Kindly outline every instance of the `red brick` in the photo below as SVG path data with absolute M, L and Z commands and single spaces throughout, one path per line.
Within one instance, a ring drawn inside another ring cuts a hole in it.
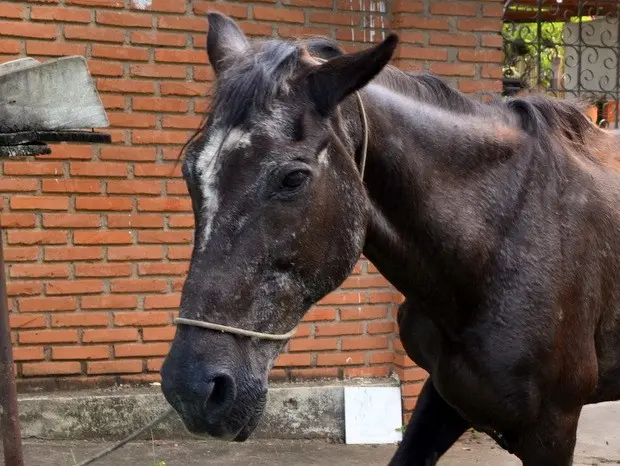
M 352 338 L 342 338 L 342 346 L 341 348 L 343 351 L 348 350 L 381 349 L 388 349 L 388 337 L 354 337 Z
M 228 16 L 236 18 L 245 19 L 248 13 L 248 7 L 244 5 L 233 4 L 227 3 L 223 4 L 212 1 L 196 1 L 194 3 L 193 10 L 196 15 L 203 15 L 211 11 L 218 11 Z
M 124 4 L 124 0 L 64 0 L 68 4 L 72 4 L 84 6 L 96 6 L 110 8 L 123 8 Z
M 55 281 L 46 284 L 46 293 L 49 295 L 75 295 L 99 293 L 104 292 L 104 286 L 103 281 L 95 280 L 70 280 L 68 281 Z
M 155 148 L 141 147 L 121 147 L 115 146 L 113 147 L 105 147 L 101 149 L 100 159 L 105 160 L 117 160 L 136 161 L 140 162 L 145 161 L 154 161 L 156 158 L 156 152 Z
M 38 363 L 26 363 L 22 364 L 22 373 L 24 377 L 33 376 L 43 376 L 75 374 L 81 373 L 81 366 L 79 362 L 40 362 Z
M 97 42 L 105 42 L 122 43 L 125 38 L 125 33 L 122 29 L 104 28 L 93 26 L 75 26 L 65 25 L 63 28 L 65 38 L 72 40 L 81 40 Z
M 446 46 L 475 47 L 477 44 L 477 35 L 473 34 L 453 33 L 448 33 L 432 32 L 429 36 L 429 44 L 432 45 L 448 45 Z
M 359 26 L 361 16 L 356 14 L 344 13 L 322 12 L 310 13 L 310 22 L 312 23 L 335 24 L 340 25 L 351 26 L 349 27 Z
M 189 134 L 184 131 L 158 130 L 132 130 L 132 143 L 137 144 L 184 144 L 189 138 Z
M 160 89 L 161 95 L 165 96 L 169 95 L 188 96 L 206 96 L 208 89 L 206 85 L 202 83 L 190 83 L 186 82 L 182 83 L 166 82 L 160 83 Z
M 163 292 L 167 290 L 168 284 L 166 280 L 154 280 L 132 279 L 116 279 L 111 281 L 111 291 L 115 293 L 138 292 L 136 293 L 147 292 Z
M 464 31 L 487 32 L 500 32 L 502 27 L 502 21 L 500 17 L 496 19 L 460 19 L 458 22 L 458 29 Z
M 370 364 L 376 364 L 391 363 L 393 359 L 393 352 L 389 351 L 380 351 L 371 353 L 369 360 Z
M 75 200 L 75 207 L 77 210 L 106 211 L 128 211 L 132 210 L 133 203 L 133 199 L 128 197 L 116 197 L 112 198 L 94 197 L 77 197 Z
M 346 292 L 336 291 L 329 294 L 320 300 L 318 304 L 325 305 L 334 305 L 353 304 L 357 304 L 361 303 L 365 301 L 365 293 L 359 292 Z
M 46 323 L 45 316 L 41 315 L 29 315 L 9 314 L 10 326 L 12 330 L 20 329 L 39 328 L 46 327 Z
M 186 260 L 190 259 L 192 252 L 192 248 L 183 246 L 169 246 L 168 251 L 167 258 L 171 260 Z
M 114 345 L 114 353 L 116 358 L 131 357 L 165 356 L 169 351 L 170 346 L 169 343 L 144 343 L 140 344 L 118 344 Z
M 483 66 L 481 70 L 481 78 L 501 79 L 503 75 L 502 71 L 502 67 L 497 65 L 486 65 L 488 66 Z
M 304 23 L 305 17 L 303 11 L 286 9 L 275 7 L 271 7 L 255 6 L 253 10 L 254 19 L 258 20 L 279 22 L 300 23 Z M 315 22 L 313 18 L 311 22 Z
M 103 251 L 101 247 L 77 247 L 73 246 L 71 247 L 57 247 L 53 248 L 49 247 L 45 248 L 44 255 L 44 259 L 47 261 L 64 261 L 71 262 L 75 261 L 94 260 L 102 259 L 103 255 Z
M 72 144 L 57 144 L 55 145 L 51 145 L 52 150 L 52 154 L 46 156 L 47 159 L 58 159 L 62 160 L 69 159 L 77 159 L 88 160 L 92 159 L 93 153 L 93 146 Z M 106 132 L 112 132 L 112 130 L 106 130 Z
M 34 261 L 38 259 L 39 253 L 39 248 L 33 247 L 9 247 L 4 250 L 4 260 L 7 262 L 23 262 Z
M 363 328 L 361 323 L 329 323 L 327 324 L 316 324 L 315 329 L 315 335 L 318 337 L 327 336 L 350 335 L 361 335 L 363 332 Z
M 77 303 L 75 297 L 23 297 L 18 299 L 20 312 L 40 312 L 73 311 L 77 307 Z
M 17 347 L 13 348 L 13 357 L 16 362 L 25 361 L 41 360 L 45 358 L 44 348 L 41 346 L 30 346 L 26 347 Z
M 83 296 L 81 299 L 81 305 L 82 309 L 126 309 L 135 308 L 137 305 L 137 297 L 129 295 L 120 295 L 116 296 Z
M 36 21 L 63 22 L 90 23 L 90 11 L 77 8 L 63 8 L 43 6 L 32 6 L 31 9 L 30 18 Z
M 153 358 L 155 359 L 151 359 L 147 360 L 147 370 L 151 372 L 158 372 L 160 371 L 164 361 L 164 358 Z
M 187 198 L 157 198 L 153 199 L 145 198 L 138 198 L 138 211 L 163 212 L 180 212 L 185 211 L 189 212 L 192 210 L 191 205 L 191 200 Z
M 0 213 L 0 225 L 4 228 L 31 228 L 35 226 L 36 222 L 36 215 L 27 213 Z
M 142 361 L 138 360 L 124 360 L 120 361 L 117 360 L 113 361 L 96 361 L 87 363 L 87 374 L 109 374 L 132 373 L 138 373 L 142 372 Z
M 74 244 L 78 245 L 81 244 L 131 244 L 133 240 L 132 232 L 126 231 L 98 230 L 100 231 L 75 231 L 73 234 L 74 240 Z
M 136 31 L 131 33 L 130 39 L 132 43 L 144 45 L 167 46 L 173 46 L 182 47 L 186 45 L 187 41 L 187 36 L 184 34 L 157 32 Z
M 52 327 L 89 327 L 106 326 L 108 325 L 109 317 L 107 313 L 81 312 L 79 313 L 61 314 L 55 314 L 51 316 L 51 321 Z
M 0 192 L 30 192 L 38 190 L 38 184 L 37 180 L 33 179 L 13 179 L 5 178 L 0 180 Z
M 130 326 L 137 327 L 166 325 L 170 323 L 169 313 L 160 311 L 143 312 L 134 312 L 120 312 L 114 313 L 114 326 Z
M 362 320 L 379 319 L 383 319 L 387 317 L 387 308 L 383 306 L 366 306 L 364 307 L 342 308 L 340 310 L 340 318 L 343 320 Z
M 78 341 L 78 337 L 77 330 L 73 329 L 66 329 L 64 330 L 49 330 L 23 331 L 19 332 L 18 339 L 20 344 L 30 344 L 53 343 L 74 343 Z
M 384 322 L 369 322 L 367 326 L 367 330 L 369 334 L 392 333 L 394 330 L 394 322 L 388 321 Z
M 21 42 L 17 40 L 0 38 L 0 54 L 19 54 L 21 49 Z M 13 58 L 9 58 L 10 61 Z
M 189 264 L 185 263 L 144 263 L 138 265 L 138 271 L 139 275 L 186 275 L 188 271 Z
M 116 180 L 107 182 L 107 192 L 113 194 L 161 194 L 162 190 L 162 183 L 158 181 L 133 180 Z
M 121 93 L 144 94 L 155 94 L 155 84 L 151 81 L 147 81 L 132 79 L 115 79 L 99 78 L 97 81 L 97 89 L 101 92 L 116 92 Z M 119 46 L 114 48 L 120 48 Z
M 169 195 L 189 195 L 187 187 L 186 182 L 179 180 L 166 181 L 166 193 Z M 192 223 L 186 226 L 193 227 L 193 217 L 189 216 L 184 217 L 190 219 Z
M 144 304 L 144 309 L 148 310 L 151 309 L 177 309 L 180 305 L 180 295 L 169 294 L 164 296 L 149 296 L 145 297 Z
M 62 162 L 49 162 L 39 160 L 35 162 L 22 161 L 18 162 L 5 161 L 3 165 L 4 169 L 4 176 L 43 175 L 57 175 L 62 174 L 63 168 Z
M 43 192 L 74 193 L 101 193 L 101 183 L 97 180 L 62 179 L 44 179 L 42 182 L 42 188 Z
M 130 75 L 133 76 L 155 78 L 174 78 L 185 79 L 187 74 L 187 68 L 183 65 L 150 65 L 136 64 L 130 66 Z
M 421 31 L 399 30 L 399 37 L 402 43 L 407 43 L 420 44 L 424 43 L 425 34 Z
M 31 265 L 23 264 L 18 264 L 9 266 L 9 276 L 12 278 L 65 278 L 69 276 L 69 267 L 65 264 L 35 264 Z
M 69 198 L 57 196 L 12 196 L 10 199 L 10 205 L 11 209 L 20 210 L 68 210 Z
M 158 62 L 190 63 L 204 64 L 208 62 L 206 51 L 200 50 L 186 50 L 164 49 L 157 49 L 155 52 L 155 60 Z
M 110 264 L 106 263 L 88 264 L 79 264 L 75 264 L 75 277 L 111 277 L 130 276 L 132 272 L 132 264 L 128 263 L 120 263 Z
M 168 220 L 168 224 L 170 228 L 194 228 L 194 217 L 191 215 L 171 215 Z M 170 187 L 167 188 L 168 193 L 170 193 Z M 168 187 L 171 182 L 167 182 Z
M 108 328 L 104 329 L 85 329 L 83 335 L 83 342 L 88 343 L 116 342 L 127 341 L 136 341 L 138 337 L 138 333 L 136 329 L 125 328 L 123 329 L 113 329 Z
M 297 39 L 297 38 L 309 35 L 316 36 L 329 36 L 329 28 L 324 27 L 304 26 L 295 26 L 288 24 L 281 24 L 277 26 L 278 30 L 278 36 L 282 38 L 286 38 Z M 350 38 L 350 32 L 349 35 Z
M 312 363 L 312 354 L 297 354 L 283 353 L 278 356 L 275 362 L 274 367 L 289 367 L 310 366 Z
M 349 353 L 321 353 L 317 355 L 317 366 L 331 366 L 356 365 L 363 364 L 365 359 L 365 353 L 361 352 L 353 352 Z
M 335 308 L 314 307 L 307 312 L 303 318 L 304 321 L 309 322 L 314 321 L 335 320 L 337 312 Z
M 158 112 L 179 112 L 183 113 L 188 111 L 188 101 L 184 99 L 172 98 L 148 97 L 132 97 L 132 106 L 133 110 L 151 111 Z
M 289 351 L 294 352 L 303 351 L 301 352 L 322 351 L 327 350 L 334 351 L 338 349 L 338 338 L 319 338 L 317 339 L 303 339 L 291 340 L 289 343 Z
M 112 45 L 106 45 L 96 44 L 92 46 L 92 57 L 107 58 L 121 60 L 144 61 L 148 61 L 148 49 L 144 48 L 126 46 L 120 47 Z
M 186 31 L 190 31 L 207 32 L 207 21 L 202 18 L 192 18 L 168 16 L 160 16 L 158 22 L 158 29 L 168 29 Z
M 43 226 L 46 228 L 99 228 L 101 225 L 101 220 L 98 214 L 51 214 L 43 213 Z
M 502 18 L 504 14 L 504 6 L 500 4 L 493 5 L 489 4 L 485 5 L 483 5 L 483 16 L 486 17 L 491 17 Z
M 162 215 L 138 214 L 108 214 L 107 219 L 107 224 L 108 228 L 162 228 L 164 224 Z M 136 182 L 136 180 L 132 180 L 132 182 Z
M 462 1 L 456 1 L 436 2 L 434 1 L 430 3 L 430 13 L 433 15 L 467 16 L 476 16 L 477 14 L 479 3 L 472 1 L 468 2 Z
M 418 29 L 441 30 L 449 30 L 449 23 L 448 18 L 435 17 L 427 18 L 414 15 L 398 15 L 394 20 L 393 26 L 396 28 L 411 28 Z
M 503 55 L 502 51 L 498 50 L 460 50 L 458 54 L 459 60 L 468 62 L 487 63 L 501 63 L 503 59 Z
M 448 57 L 448 53 L 445 48 L 429 47 L 421 47 L 411 46 L 403 44 L 399 47 L 398 54 L 398 58 L 409 59 L 432 60 L 445 61 Z
M 151 328 L 143 328 L 143 341 L 171 341 L 174 337 L 176 331 L 176 327 L 162 327 L 160 328 L 156 327 Z
M 165 178 L 176 177 L 181 177 L 182 175 L 181 168 L 176 164 L 141 164 L 136 166 L 135 165 L 134 174 L 137 177 L 161 177 Z
M 138 234 L 138 243 L 155 243 L 159 244 L 188 243 L 192 241 L 193 237 L 193 231 L 140 231 Z
M 189 129 L 196 130 L 200 127 L 203 118 L 199 116 L 192 117 L 190 116 L 183 116 L 172 115 L 168 116 L 163 116 L 162 127 L 166 128 Z
M 194 81 L 215 81 L 215 75 L 211 66 L 193 66 Z M 195 113 L 204 113 L 196 105 L 196 100 L 195 103 Z
M 474 64 L 464 63 L 431 63 L 430 66 L 431 71 L 436 74 L 442 76 L 474 76 L 476 71 L 476 67 Z
M 503 44 L 503 38 L 501 34 L 497 34 L 495 35 L 483 35 L 482 38 L 482 45 L 486 47 L 501 48 Z
M 0 10 L 0 18 L 23 19 L 24 17 L 24 5 L 12 5 L 5 2 Z
M 152 16 L 150 15 L 128 13 L 124 11 L 123 12 L 105 11 L 96 11 L 96 22 L 100 24 L 126 27 L 130 28 L 141 27 L 151 28 L 152 24 Z
M 24 282 L 21 281 L 17 282 L 12 282 L 7 284 L 7 296 L 18 296 L 37 295 L 41 294 L 43 288 L 42 283 L 36 282 Z
M 105 345 L 92 345 L 88 346 L 56 346 L 52 347 L 52 360 L 83 360 L 104 359 L 108 359 L 110 355 L 109 346 Z
M 19 22 L 0 21 L 0 35 L 43 39 L 53 39 L 57 37 L 57 26 L 54 24 L 46 24 L 30 23 L 25 21 Z
M 26 41 L 26 54 L 30 56 L 49 56 L 60 57 L 74 55 L 86 55 L 86 45 L 82 44 L 62 43 L 52 43 L 40 41 Z
M 124 247 L 108 247 L 108 260 L 113 261 L 149 260 L 154 260 L 163 258 L 163 250 L 161 246 L 130 246 Z
M 123 163 L 105 162 L 94 162 L 71 162 L 69 165 L 70 174 L 73 176 L 96 177 L 127 177 L 127 164 Z

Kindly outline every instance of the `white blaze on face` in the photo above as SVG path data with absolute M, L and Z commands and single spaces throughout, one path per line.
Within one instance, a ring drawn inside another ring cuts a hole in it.
M 324 148 L 318 155 L 318 161 L 320 165 L 327 166 L 329 163 L 329 156 L 327 148 Z
M 235 128 L 229 131 L 221 128 L 214 131 L 197 159 L 196 167 L 201 186 L 203 198 L 203 205 L 201 212 L 204 222 L 203 236 L 200 240 L 200 248 L 203 249 L 208 242 L 213 229 L 213 222 L 218 210 L 219 204 L 219 194 L 217 190 L 217 178 L 223 159 L 229 151 L 235 148 L 242 148 L 250 146 L 250 134 Z

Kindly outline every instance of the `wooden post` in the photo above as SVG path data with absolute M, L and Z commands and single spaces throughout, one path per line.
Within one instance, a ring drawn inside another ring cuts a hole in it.
M 2 242 L 2 232 L 0 228 L 0 425 L 2 432 L 5 462 L 6 466 L 24 466 L 20 424 L 18 414 L 17 397 L 9 319 L 8 304 L 5 276 L 5 269 Z

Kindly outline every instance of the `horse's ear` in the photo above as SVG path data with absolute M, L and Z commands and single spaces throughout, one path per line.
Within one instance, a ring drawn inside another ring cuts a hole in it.
M 375 46 L 357 53 L 338 56 L 325 63 L 312 68 L 306 76 L 306 83 L 308 87 L 310 97 L 316 105 L 317 110 L 322 114 L 326 115 L 347 96 L 363 87 L 372 79 L 388 64 L 398 44 L 398 35 L 390 34 L 384 41 Z
M 232 19 L 220 13 L 215 12 L 211 12 L 207 14 L 209 24 L 207 39 L 207 51 L 210 62 L 217 76 L 227 65 L 232 60 L 243 53 L 249 46 L 246 36 Z

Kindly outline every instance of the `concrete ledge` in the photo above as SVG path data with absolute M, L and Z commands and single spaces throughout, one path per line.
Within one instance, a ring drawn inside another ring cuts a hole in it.
M 118 388 L 32 395 L 27 394 L 19 396 L 19 406 L 23 437 L 54 440 L 119 440 L 153 420 L 169 407 L 158 386 L 146 388 Z M 344 382 L 335 382 L 298 384 L 271 384 L 264 415 L 252 438 L 287 439 L 328 439 L 334 441 L 343 441 L 345 436 L 344 395 L 344 386 L 399 386 L 395 379 L 357 379 Z M 188 433 L 175 413 L 153 429 L 152 434 L 155 439 L 181 439 L 195 437 Z M 143 438 L 151 438 L 151 433 L 146 433 Z

